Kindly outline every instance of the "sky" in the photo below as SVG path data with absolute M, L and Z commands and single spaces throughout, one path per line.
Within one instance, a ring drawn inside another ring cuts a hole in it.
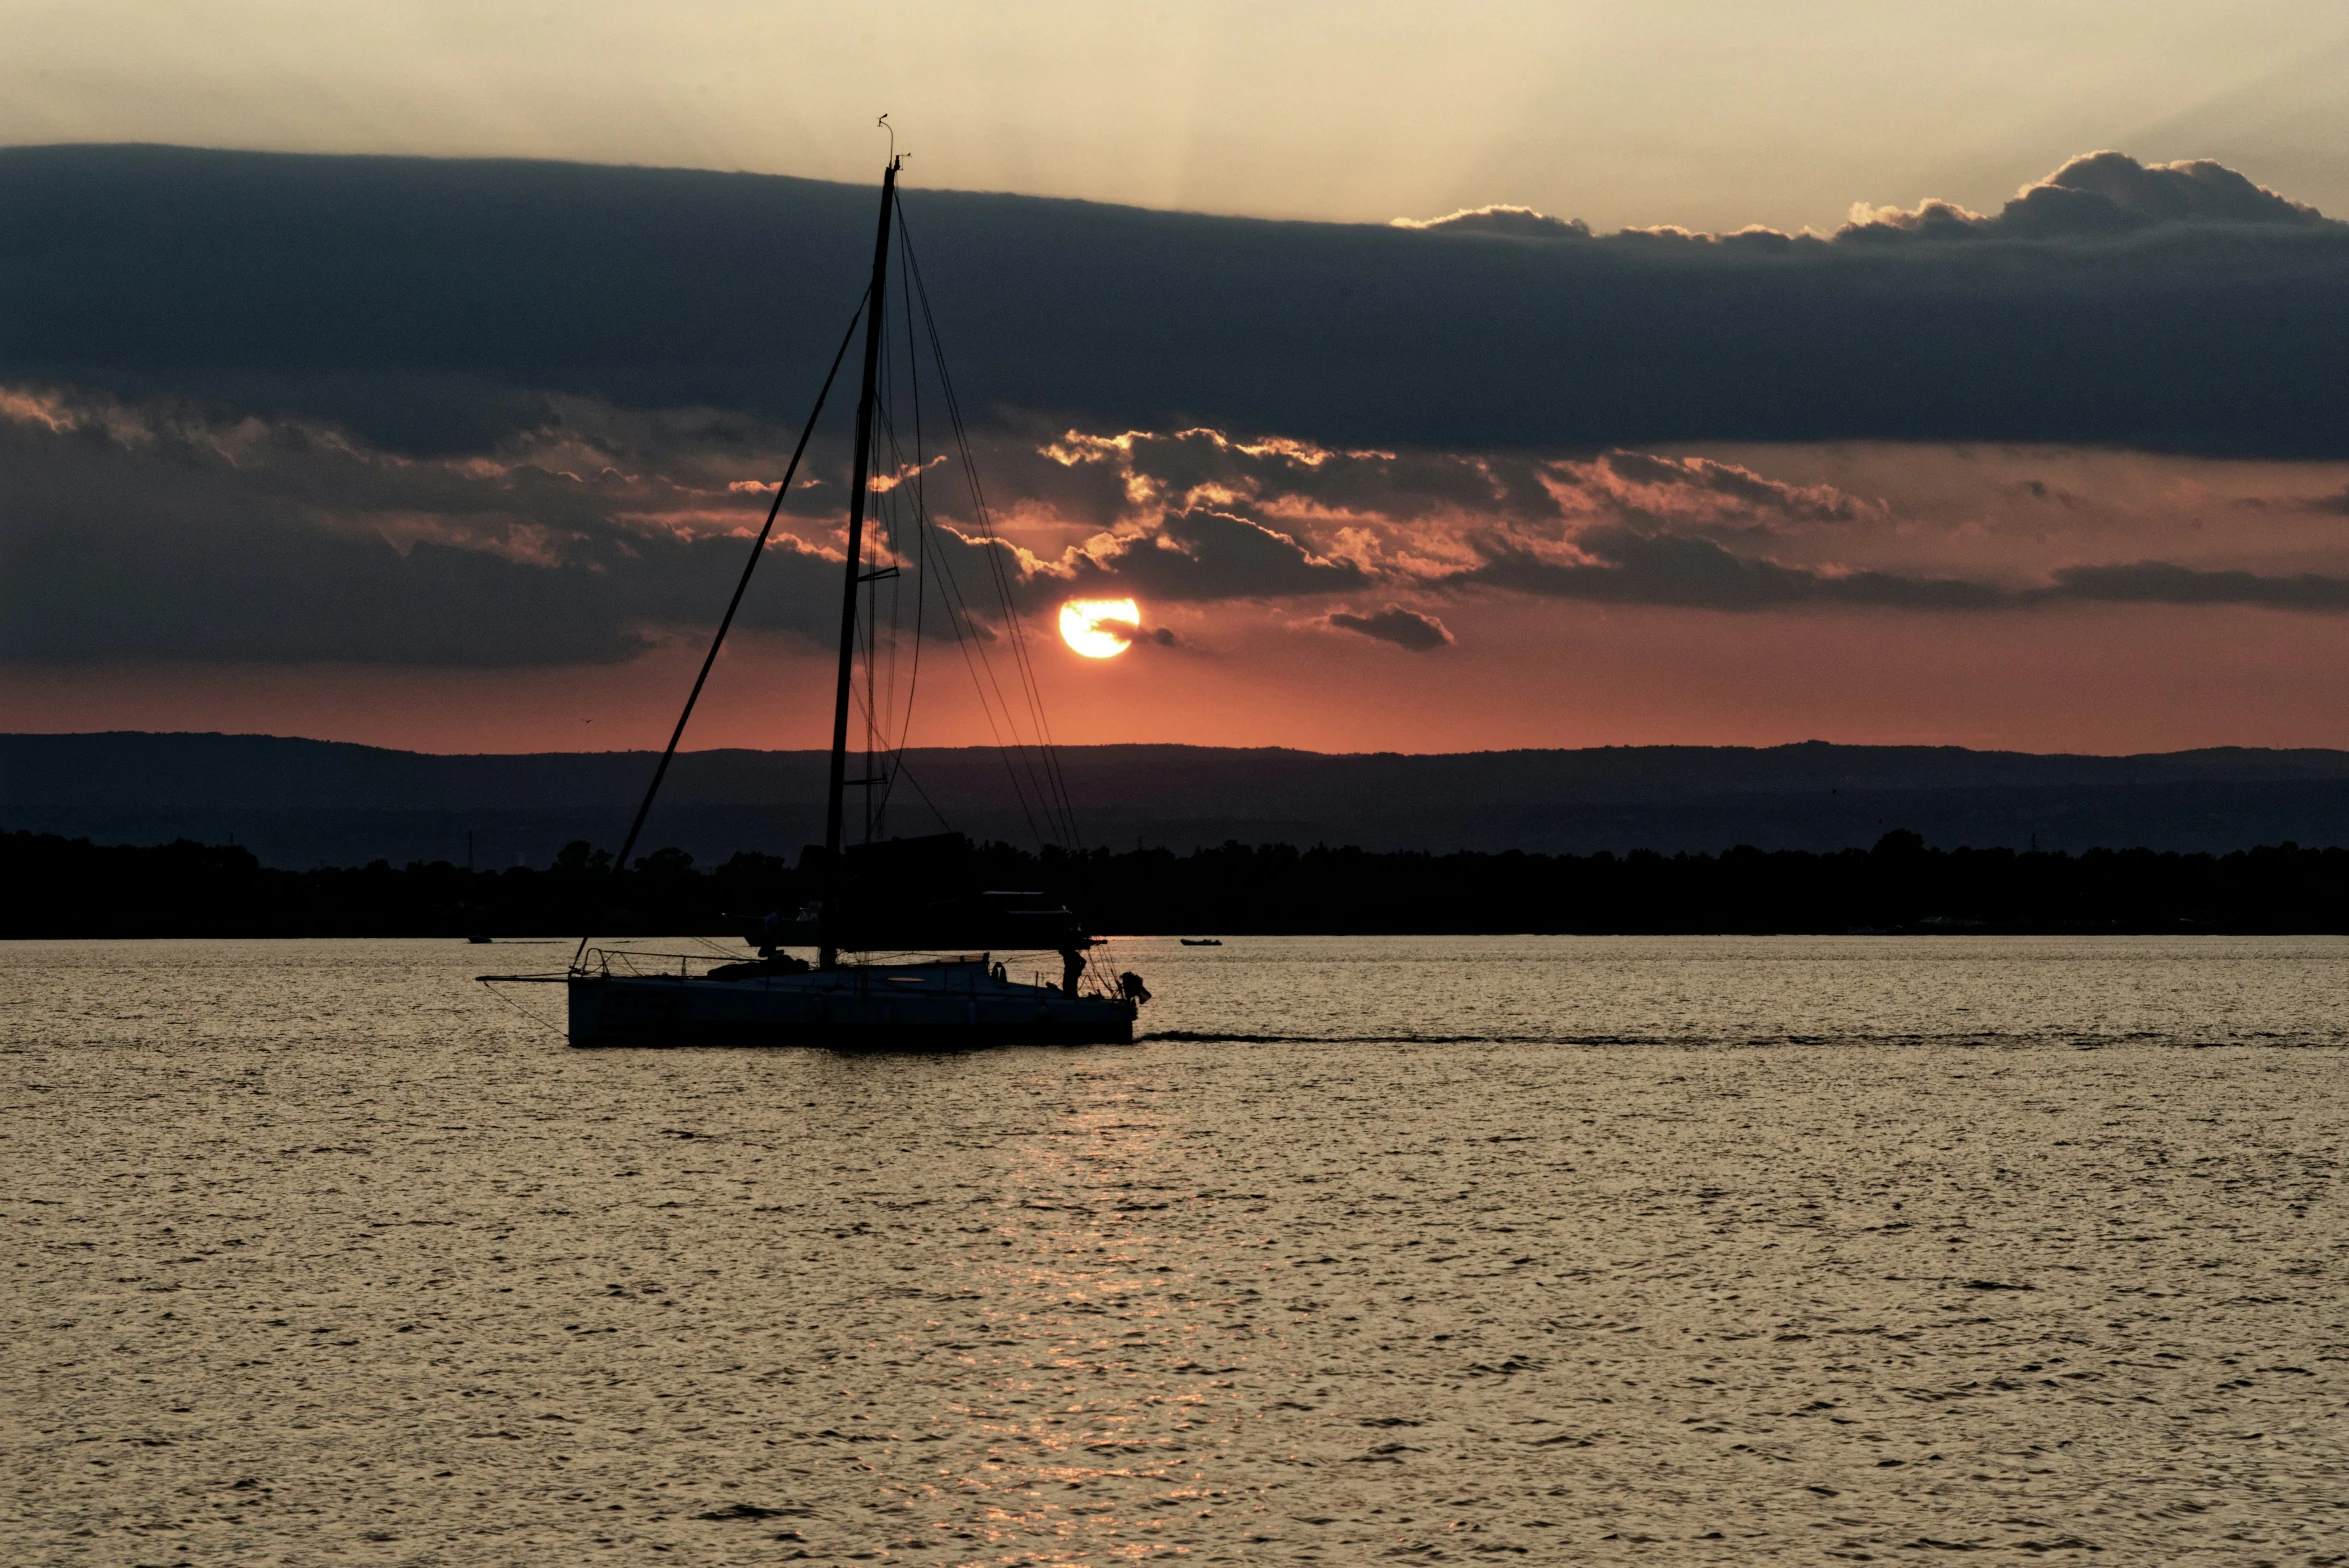
M 2349 24 L 2332 5 L 1919 5 L 953 7 L 302 6 L 15 5 L 0 14 L 0 728 L 255 730 L 454 752 L 659 745 L 861 287 L 885 107 L 907 152 L 904 202 L 994 513 L 988 542 L 949 463 L 932 474 L 936 514 L 966 567 L 1004 571 L 1059 738 L 1412 751 L 1651 743 L 1899 742 L 2102 752 L 2349 742 Z M 841 398 L 821 425 L 688 745 L 821 745 L 847 468 Z M 1068 598 L 1135 598 L 1143 635 L 1116 659 L 1081 659 L 1050 632 Z M 917 743 L 988 739 L 968 684 L 928 677 Z
M 2329 210 L 2349 210 L 2349 22 L 2337 0 L 2131 0 L 1791 0 L 1763 7 L 1730 0 L 1556 0 L 1138 3 L 872 4 L 404 1 L 323 6 L 293 0 L 15 0 L 0 11 L 0 144 L 133 140 L 287 151 L 505 155 L 871 180 L 878 165 L 872 118 L 890 111 L 921 183 L 1222 213 L 1377 222 L 1505 200 L 1597 225 L 1834 227 L 1854 201 L 1908 206 L 1935 195 L 1982 209 L 2079 152 L 2117 146 L 2149 162 L 2215 157 Z

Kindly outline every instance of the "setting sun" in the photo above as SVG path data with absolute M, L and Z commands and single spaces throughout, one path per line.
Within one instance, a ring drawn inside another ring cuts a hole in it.
M 1105 659 L 1126 651 L 1138 631 L 1139 611 L 1137 602 L 1131 598 L 1115 600 L 1072 600 L 1062 606 L 1059 622 L 1062 637 L 1075 652 L 1088 658 Z

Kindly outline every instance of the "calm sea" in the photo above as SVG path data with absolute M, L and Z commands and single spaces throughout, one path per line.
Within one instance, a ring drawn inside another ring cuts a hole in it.
M 2349 1562 L 2349 939 L 1785 939 L 1133 940 L 1112 952 L 1156 991 L 1141 1045 L 918 1058 L 799 1052 L 571 1052 L 531 1015 L 559 1012 L 554 988 L 487 995 L 473 972 L 560 965 L 569 946 L 295 942 L 0 945 L 0 1208 L 9 1227 L 0 1408 L 13 1509 L 0 1513 L 0 1561 L 31 1564 L 1202 1563 L 1930 1561 L 1966 1549 L 2115 1564 Z

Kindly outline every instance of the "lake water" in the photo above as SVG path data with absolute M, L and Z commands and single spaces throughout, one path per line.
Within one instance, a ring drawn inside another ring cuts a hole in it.
M 569 948 L 330 942 L 0 945 L 1 1209 L 9 1228 L 0 1405 L 14 1509 L 0 1519 L 0 1562 L 53 1564 L 1076 1563 L 1931 1561 L 1953 1549 L 2105 1563 L 2349 1563 L 2348 941 L 2337 939 L 1550 939 L 1125 941 L 1111 955 L 1156 991 L 1137 1046 L 878 1058 L 811 1052 L 577 1052 L 467 979 L 479 969 L 559 966 Z M 551 1019 L 560 991 L 521 989 L 512 1000 Z

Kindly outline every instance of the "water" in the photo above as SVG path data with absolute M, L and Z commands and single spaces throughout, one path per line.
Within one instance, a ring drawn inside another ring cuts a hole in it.
M 2349 1562 L 2349 1244 L 2340 1176 L 2349 1126 L 2345 940 L 1900 939 L 1132 941 L 1112 955 L 1158 992 L 1139 1046 L 886 1059 L 794 1052 L 573 1052 L 465 976 L 561 962 L 568 951 L 418 942 L 0 946 L 9 1113 L 0 1128 L 9 1252 L 0 1399 L 15 1512 L 0 1519 L 0 1560 L 43 1564 L 1080 1563 L 1920 1561 L 1965 1546 L 2060 1561 Z M 513 995 L 553 1017 L 554 989 Z

